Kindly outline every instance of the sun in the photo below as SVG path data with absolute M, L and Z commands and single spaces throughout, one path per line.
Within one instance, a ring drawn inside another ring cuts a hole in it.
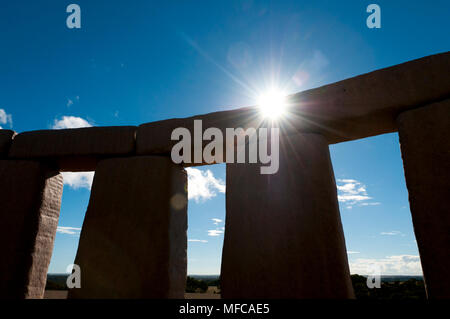
M 263 117 L 269 119 L 273 120 L 277 120 L 285 114 L 286 108 L 286 94 L 280 90 L 276 89 L 271 89 L 266 92 L 260 95 L 257 100 L 257 104 L 260 110 Z

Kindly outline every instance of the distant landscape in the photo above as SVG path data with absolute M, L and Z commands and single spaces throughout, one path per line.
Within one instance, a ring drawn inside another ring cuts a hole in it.
M 383 300 L 394 299 L 426 299 L 425 287 L 422 276 L 381 276 L 381 288 L 377 289 L 369 289 L 366 283 L 367 277 L 355 274 L 351 276 L 353 285 L 357 299 L 379 299 Z M 186 298 L 206 299 L 215 298 L 220 298 L 220 279 L 219 275 L 191 275 L 187 277 L 186 290 Z M 67 290 L 66 285 L 67 274 L 48 274 L 47 278 L 46 293 L 48 298 L 65 298 L 66 294 L 55 294 L 54 291 L 63 291 Z

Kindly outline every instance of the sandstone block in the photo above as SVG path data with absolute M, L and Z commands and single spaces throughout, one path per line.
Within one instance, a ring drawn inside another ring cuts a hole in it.
M 397 120 L 406 181 L 409 194 L 410 207 L 415 233 L 420 255 L 428 298 L 450 298 L 450 211 L 449 207 L 450 189 L 450 123 L 450 100 L 446 100 L 400 114 Z
M 125 126 L 121 127 L 96 127 L 69 129 L 31 131 L 18 134 L 14 139 L 10 149 L 9 158 L 26 159 L 44 159 L 56 161 L 61 171 L 88 171 L 95 170 L 96 165 L 99 160 L 112 157 L 128 156 L 135 153 L 135 134 L 136 128 L 132 126 Z
M 0 129 L 0 158 L 2 157 L 6 157 L 8 153 L 12 140 L 15 134 L 15 132 L 11 130 L 4 130 Z
M 186 280 L 187 218 L 187 179 L 185 170 L 180 166 L 174 165 L 169 158 L 153 156 L 103 160 L 99 163 L 95 175 L 88 207 L 83 226 L 75 263 L 81 267 L 81 288 L 72 288 L 69 293 L 69 298 L 183 298 Z
M 426 57 L 378 70 L 317 88 L 297 93 L 287 97 L 287 114 L 280 125 L 282 134 L 287 135 L 300 132 L 307 133 L 317 133 L 324 136 L 329 144 L 337 143 L 397 131 L 395 118 L 403 111 L 446 98 L 450 95 L 450 52 Z M 137 131 L 137 155 L 169 154 L 176 141 L 171 141 L 171 132 L 178 127 L 188 128 L 193 136 L 193 120 L 202 120 L 204 128 L 216 127 L 222 130 L 225 137 L 225 128 L 255 128 L 267 126 L 269 122 L 263 123 L 258 107 L 243 108 L 200 115 L 188 118 L 180 118 L 141 124 Z
M 226 221 L 221 274 L 222 297 L 227 298 L 353 298 L 353 292 L 350 276 L 344 237 L 339 211 L 336 187 L 326 139 L 316 134 L 299 134 L 280 138 L 280 152 L 279 171 L 271 175 L 260 175 L 260 164 L 227 164 Z
M 43 298 L 48 268 L 50 261 L 57 227 L 63 187 L 63 180 L 58 171 L 41 163 L 30 161 L 0 160 L 0 202 L 2 206 L 0 210 L 0 224 L 2 228 L 0 239 L 2 243 L 2 257 L 0 261 L 0 298 Z

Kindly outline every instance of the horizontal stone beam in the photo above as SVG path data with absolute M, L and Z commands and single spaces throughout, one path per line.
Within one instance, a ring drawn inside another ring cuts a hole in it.
M 423 57 L 422 58 L 379 70 L 315 89 L 295 94 L 289 98 L 295 107 L 293 111 L 296 115 L 291 125 L 302 130 L 302 125 L 306 125 L 305 129 L 319 132 L 327 138 L 330 144 L 372 136 L 397 131 L 396 117 L 403 111 L 415 108 L 450 97 L 450 52 Z M 304 118 L 306 118 L 306 124 L 302 124 Z
M 320 87 L 295 94 L 288 97 L 288 112 L 284 119 L 279 124 L 282 133 L 289 134 L 296 132 L 311 133 L 318 133 L 325 137 L 329 144 L 337 143 L 396 131 L 397 127 L 395 120 L 398 114 L 406 110 L 412 109 L 447 98 L 450 94 L 450 53 L 446 52 L 411 61 Z M 210 127 L 216 127 L 222 130 L 225 137 L 225 127 L 234 128 L 263 127 L 268 125 L 261 117 L 257 107 L 248 107 L 234 110 L 218 112 L 186 118 L 172 119 L 148 123 L 140 125 L 137 132 L 137 154 L 169 154 L 172 147 L 177 141 L 171 141 L 171 132 L 178 127 L 188 128 L 193 136 L 193 124 L 196 119 L 202 120 L 204 130 Z
M 71 129 L 30 131 L 18 134 L 14 139 L 9 152 L 9 158 L 18 159 L 44 159 L 56 162 L 61 171 L 88 171 L 95 170 L 96 165 L 99 160 L 107 158 L 133 155 L 135 152 L 135 143 L 136 127 L 132 126 L 119 126 L 115 127 L 95 127 Z
M 7 156 L 12 140 L 15 134 L 15 132 L 11 130 L 4 130 L 0 129 L 0 157 L 3 157 Z

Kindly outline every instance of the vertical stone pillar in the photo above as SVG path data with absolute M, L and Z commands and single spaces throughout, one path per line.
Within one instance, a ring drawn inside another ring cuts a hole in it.
M 0 129 L 0 158 L 6 157 L 8 153 L 12 140 L 15 134 L 15 132 L 11 130 L 8 130 Z
M 450 298 L 450 205 L 449 201 L 450 197 L 450 100 L 441 101 L 421 108 L 401 113 L 397 119 L 403 162 L 413 224 L 421 260 L 428 298 Z
M 69 291 L 69 298 L 184 298 L 187 266 L 186 262 L 187 236 L 187 179 L 185 170 L 180 166 L 174 165 L 169 157 L 148 156 L 104 160 L 99 163 L 96 170 L 89 203 L 82 230 L 75 262 L 81 268 L 81 288 L 74 288 Z
M 42 298 L 44 293 L 48 268 L 50 261 L 58 222 L 63 186 L 63 180 L 58 171 L 38 162 L 13 160 L 0 160 L 0 223 L 1 227 L 0 240 L 2 247 L 2 255 L 0 259 L 0 298 Z
M 322 136 L 313 134 L 299 134 L 288 136 L 280 136 L 279 171 L 272 175 L 260 175 L 260 164 L 227 164 L 226 222 L 221 275 L 222 297 L 227 298 L 350 298 L 354 296 L 350 277 L 344 236 L 340 218 L 335 181 L 327 142 Z

